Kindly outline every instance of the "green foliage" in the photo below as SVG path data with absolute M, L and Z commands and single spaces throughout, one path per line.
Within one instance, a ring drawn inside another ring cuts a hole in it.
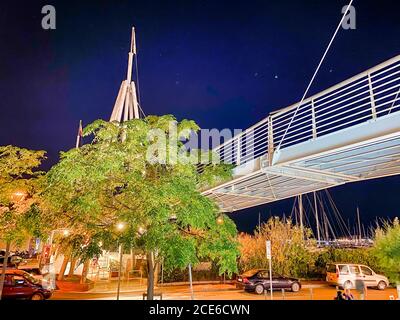
M 327 249 L 320 249 L 316 254 L 315 258 L 315 262 L 316 272 L 322 275 L 324 275 L 326 271 L 326 265 L 329 263 L 354 263 L 363 264 L 371 267 L 374 271 L 378 272 L 382 271 L 379 265 L 377 260 L 374 256 L 371 248 L 329 248 Z
M 377 260 L 379 265 L 392 282 L 400 283 L 400 226 L 398 218 L 395 218 L 392 224 L 387 223 L 383 228 L 378 228 L 376 231 L 373 253 Z
M 45 151 L 35 151 L 8 145 L 10 146 L 0 146 L 0 238 L 6 242 L 14 242 L 19 243 L 28 237 L 32 236 L 41 237 L 45 225 L 43 221 L 39 207 L 40 200 L 38 195 L 42 187 L 43 177 L 43 172 L 36 170 L 45 158 Z
M 312 242 L 303 240 L 311 233 L 309 229 L 304 229 L 304 237 L 300 228 L 292 224 L 291 220 L 285 220 L 278 217 L 273 217 L 261 226 L 260 230 L 256 231 L 254 236 L 242 234 L 239 238 L 241 254 L 239 262 L 241 271 L 257 268 L 269 268 L 268 260 L 266 258 L 266 240 L 271 240 L 271 247 L 273 271 L 281 275 L 300 277 L 304 277 L 308 274 L 309 270 L 313 265 L 313 254 L 309 248 L 314 246 Z
M 237 255 L 236 228 L 233 222 L 226 216 L 222 225 L 216 222 L 219 210 L 213 201 L 205 197 L 198 190 L 208 184 L 217 183 L 230 177 L 231 173 L 230 167 L 223 165 L 211 165 L 201 174 L 195 163 L 180 161 L 176 162 L 177 152 L 182 149 L 189 131 L 196 131 L 200 128 L 192 121 L 186 120 L 179 122 L 171 115 L 159 117 L 155 116 L 127 121 L 121 124 L 98 120 L 84 128 L 84 135 L 93 137 L 92 142 L 81 147 L 62 153 L 60 162 L 51 169 L 47 175 L 47 187 L 45 193 L 46 201 L 52 204 L 53 220 L 59 227 L 68 227 L 77 234 L 85 234 L 89 241 L 94 243 L 93 238 L 123 243 L 125 248 L 139 248 L 147 252 L 154 251 L 158 260 L 164 259 L 166 269 L 186 268 L 189 263 L 196 264 L 201 258 L 208 257 L 218 265 L 220 272 L 235 272 Z M 166 144 L 153 153 L 148 154 L 151 146 L 165 139 Z M 125 223 L 125 229 L 120 233 L 115 230 L 115 225 L 121 221 Z M 193 153 L 200 158 L 205 158 L 201 150 Z M 188 156 L 188 152 L 183 151 L 181 156 Z M 179 130 L 174 131 L 174 123 Z
M 220 281 L 224 279 L 223 275 L 219 275 L 219 268 L 213 262 L 210 269 L 206 270 L 200 270 L 192 269 L 192 281 Z M 187 268 L 184 270 L 180 269 L 176 269 L 164 271 L 163 276 L 163 283 L 180 282 L 189 282 L 189 273 Z M 224 276 L 226 280 L 231 279 L 227 276 Z M 161 274 L 159 274 L 159 281 L 161 281 Z

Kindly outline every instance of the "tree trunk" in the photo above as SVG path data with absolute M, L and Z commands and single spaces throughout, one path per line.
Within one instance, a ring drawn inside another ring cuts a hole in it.
M 71 262 L 69 271 L 68 276 L 69 278 L 73 277 L 77 260 L 76 259 L 71 257 Z
M 6 269 L 8 264 L 8 260 L 10 252 L 11 243 L 7 241 L 6 246 L 6 250 L 3 262 L 2 271 L 0 279 L 0 301 L 2 298 L 2 293 L 4 285 Z
M 153 300 L 154 298 L 154 253 L 151 251 L 147 253 L 147 274 L 148 272 L 147 281 L 147 300 Z
M 131 270 L 137 269 L 136 268 L 136 261 L 135 256 L 132 248 L 131 250 L 131 259 L 132 265 Z
M 62 265 L 60 269 L 60 271 L 57 279 L 58 281 L 62 281 L 64 278 L 64 274 L 66 270 L 66 268 L 68 264 L 69 259 L 67 255 L 64 255 L 64 257 Z
M 90 262 L 90 260 L 86 260 L 88 261 L 85 261 L 83 266 L 82 273 L 81 277 L 80 284 L 85 284 L 86 282 L 86 278 L 88 273 Z
M 154 283 L 156 286 L 159 282 L 160 267 L 160 263 L 156 262 L 154 262 Z

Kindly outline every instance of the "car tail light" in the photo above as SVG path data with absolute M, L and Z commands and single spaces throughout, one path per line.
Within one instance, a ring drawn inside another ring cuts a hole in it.
M 243 278 L 243 283 L 250 283 L 248 279 L 247 278 Z

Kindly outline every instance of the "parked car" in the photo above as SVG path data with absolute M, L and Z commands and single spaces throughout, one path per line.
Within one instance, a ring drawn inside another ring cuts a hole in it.
M 51 278 L 48 277 L 49 275 L 50 274 L 43 269 L 41 269 L 37 266 L 27 265 L 20 265 L 17 270 L 22 270 L 30 274 L 31 276 L 40 281 L 40 282 L 45 289 L 48 289 L 51 284 Z
M 244 291 L 254 292 L 258 294 L 262 294 L 266 290 L 270 290 L 270 278 L 268 270 L 260 269 L 254 269 L 248 271 L 237 277 L 236 287 L 239 288 L 246 290 Z M 278 274 L 272 274 L 272 289 L 286 289 L 290 290 L 294 292 L 298 292 L 301 288 L 301 284 L 299 280 L 295 278 L 286 277 Z
M 363 280 L 367 287 L 374 287 L 380 290 L 384 290 L 389 284 L 388 278 L 382 275 L 376 273 L 369 267 L 365 265 L 358 264 L 340 263 L 333 263 L 331 264 L 327 264 L 326 271 L 327 269 L 326 280 L 329 284 L 338 286 L 344 289 L 347 288 L 355 288 L 355 281 L 358 279 Z
M 28 273 L 22 270 L 14 269 L 7 269 L 6 272 L 4 285 L 2 293 L 2 298 L 7 299 L 20 299 L 41 300 L 48 299 L 52 296 L 52 291 L 46 289 L 41 285 L 40 281 L 36 279 Z
M 10 267 L 16 267 L 23 262 L 23 259 L 19 256 L 11 252 L 7 260 L 8 261 L 7 266 Z M 1 250 L 0 255 L 0 266 L 2 266 L 4 262 L 5 256 L 5 251 L 3 250 Z

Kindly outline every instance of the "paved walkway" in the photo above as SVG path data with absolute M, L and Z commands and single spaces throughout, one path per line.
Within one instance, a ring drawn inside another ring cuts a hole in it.
M 211 292 L 237 290 L 234 281 L 227 281 L 225 284 L 218 281 L 200 281 L 192 283 L 195 291 L 204 292 Z M 133 293 L 140 294 L 146 291 L 146 279 L 142 280 L 142 282 L 135 280 L 126 281 L 121 279 L 120 290 L 121 293 Z M 76 292 L 77 294 L 82 293 L 88 293 L 92 294 L 101 293 L 113 293 L 117 292 L 118 282 L 117 280 L 100 281 L 95 284 L 94 288 L 86 292 Z M 163 285 L 160 284 L 155 287 L 155 291 L 167 291 L 171 288 L 175 288 L 184 289 L 189 287 L 189 282 L 178 282 L 176 283 L 167 283 Z M 302 288 L 304 289 L 325 287 L 326 283 L 322 281 L 302 281 Z
M 194 285 L 194 299 L 215 300 L 270 300 L 270 294 L 261 295 L 245 292 L 242 290 L 234 288 L 233 285 L 222 284 L 215 285 Z M 324 287 L 314 288 L 302 288 L 302 290 L 296 293 L 275 291 L 273 294 L 273 300 L 333 300 L 336 294 L 335 288 L 324 285 Z M 68 293 L 58 291 L 54 293 L 52 299 L 57 300 L 116 300 L 117 296 L 116 291 L 104 292 Z M 156 289 L 156 292 L 162 292 L 162 300 L 191 300 L 191 294 L 188 286 L 170 286 Z M 388 300 L 392 297 L 397 298 L 396 290 L 393 288 L 388 288 L 382 291 L 372 289 L 368 290 L 367 300 Z M 119 300 L 142 300 L 145 288 L 137 287 L 135 291 L 121 291 Z M 353 291 L 355 298 L 359 298 L 357 292 Z M 159 299 L 159 297 L 154 298 Z

